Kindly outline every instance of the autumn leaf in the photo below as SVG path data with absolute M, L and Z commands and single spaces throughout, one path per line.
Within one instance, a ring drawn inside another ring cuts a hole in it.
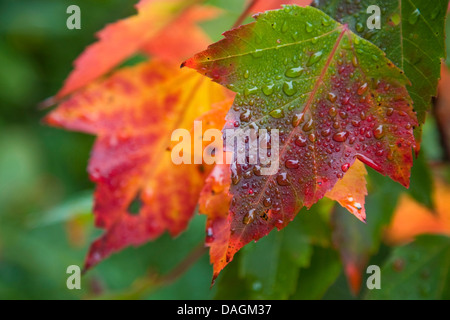
M 126 59 L 140 51 L 156 56 L 167 61 L 180 61 L 195 52 L 204 48 L 208 42 L 208 38 L 196 24 L 196 22 L 213 18 L 218 14 L 219 10 L 212 7 L 204 7 L 196 5 L 202 1 L 196 0 L 142 0 L 136 5 L 138 14 L 107 26 L 97 34 L 98 41 L 87 48 L 74 62 L 75 68 L 66 80 L 62 89 L 57 93 L 56 98 L 60 99 L 83 87 L 106 73 Z M 162 40 L 165 45 L 160 45 Z M 189 37 L 184 36 L 189 33 Z
M 396 209 L 393 219 L 385 234 L 385 239 L 388 244 L 393 245 L 400 245 L 412 241 L 416 236 L 424 234 L 438 234 L 450 236 L 450 205 L 448 201 L 450 194 L 450 187 L 439 178 L 435 178 L 435 187 L 434 200 L 436 204 L 436 208 L 434 212 L 413 200 L 409 195 L 404 194 L 401 198 L 399 204 Z
M 120 70 L 107 79 L 94 82 L 85 89 L 75 94 L 47 116 L 45 120 L 48 124 L 97 135 L 88 170 L 91 178 L 97 185 L 94 210 L 96 225 L 106 230 L 105 234 L 92 244 L 86 263 L 86 268 L 90 268 L 111 254 L 129 245 L 139 245 L 158 237 L 167 230 L 172 236 L 176 236 L 185 229 L 194 211 L 205 179 L 212 168 L 203 164 L 197 165 L 176 165 L 172 162 L 170 149 L 177 143 L 171 141 L 172 132 L 176 129 L 183 129 L 191 130 L 195 119 L 211 109 L 212 104 L 223 102 L 229 96 L 226 90 L 192 71 L 184 70 L 155 60 L 137 66 Z M 217 127 L 212 118 L 203 123 L 203 130 Z
M 227 119 L 230 124 L 226 129 L 243 130 L 250 127 L 278 129 L 280 134 L 279 158 L 281 167 L 277 174 L 266 176 L 259 175 L 260 165 L 234 163 L 231 191 L 233 198 L 229 214 L 230 226 L 229 239 L 225 262 L 231 261 L 235 253 L 246 244 L 267 235 L 274 227 L 282 229 L 293 219 L 302 206 L 310 207 L 332 189 L 357 159 L 408 187 L 412 160 L 412 147 L 416 147 L 413 132 L 417 122 L 406 87 L 409 82 L 402 72 L 387 59 L 382 51 L 367 41 L 356 36 L 344 25 L 339 24 L 317 9 L 287 6 L 283 9 L 257 15 L 254 23 L 226 32 L 225 38 L 187 61 L 182 65 L 193 68 L 237 93 L 236 99 Z
M 352 166 L 342 179 L 338 181 L 332 190 L 326 193 L 326 197 L 339 202 L 341 206 L 345 208 L 363 222 L 366 222 L 366 213 L 364 205 L 365 203 L 365 197 L 367 194 L 366 180 L 367 172 L 363 163 L 357 160 L 356 160 Z
M 149 41 L 142 46 L 141 50 L 151 56 L 155 56 L 168 62 L 179 64 L 182 60 L 196 52 L 205 48 L 211 42 L 205 33 L 197 24 L 199 22 L 212 19 L 218 16 L 220 10 L 211 6 L 203 6 L 197 5 L 187 9 L 172 22 L 164 28 Z
M 414 107 L 420 124 L 425 123 L 426 113 L 431 109 L 432 97 L 437 95 L 437 88 L 440 71 L 441 60 L 445 57 L 444 31 L 448 0 L 442 0 L 434 1 L 432 6 L 428 0 L 380 0 L 375 4 L 381 9 L 380 22 L 381 29 L 368 29 L 367 24 L 368 19 L 373 15 L 373 11 L 368 11 L 368 7 L 376 3 L 370 0 L 315 0 L 313 4 L 341 23 L 346 23 L 352 31 L 375 44 L 385 52 L 390 60 L 405 72 L 412 84 L 408 89 L 410 95 L 414 102 Z

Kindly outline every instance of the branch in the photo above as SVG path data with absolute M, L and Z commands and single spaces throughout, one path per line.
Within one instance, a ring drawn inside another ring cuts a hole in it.
M 255 5 L 260 1 L 258 0 L 251 0 L 249 4 L 248 4 L 246 8 L 241 14 L 234 24 L 232 28 L 236 28 L 236 27 L 240 26 L 250 13 Z

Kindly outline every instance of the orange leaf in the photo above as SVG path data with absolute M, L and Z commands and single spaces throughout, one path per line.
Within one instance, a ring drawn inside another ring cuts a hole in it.
M 183 59 L 209 46 L 210 40 L 204 32 L 196 23 L 200 21 L 209 20 L 217 16 L 219 12 L 219 9 L 212 7 L 195 6 L 188 9 L 175 21 L 166 27 L 140 49 L 150 55 L 155 56 L 166 61 L 180 64 Z
M 195 26 L 195 21 L 213 18 L 218 11 L 211 8 L 201 8 L 191 7 L 200 0 L 142 0 L 137 4 L 138 14 L 107 26 L 97 34 L 99 41 L 86 48 L 84 52 L 76 59 L 74 64 L 75 68 L 65 82 L 63 87 L 56 96 L 58 100 L 81 88 L 106 73 L 126 59 L 141 50 L 157 55 L 166 55 L 168 51 L 155 48 L 154 41 L 163 41 L 161 47 L 166 46 L 171 49 L 175 48 L 178 41 L 180 45 L 175 51 L 164 59 L 181 59 L 206 46 L 207 42 L 206 35 L 201 34 L 201 30 Z M 178 31 L 174 32 L 179 27 L 183 28 L 183 32 L 191 32 L 193 37 L 186 37 Z M 190 45 L 185 45 L 188 38 Z
M 108 79 L 95 82 L 63 103 L 44 120 L 48 123 L 70 129 L 96 134 L 98 138 L 94 147 L 89 165 L 90 178 L 97 183 L 94 212 L 97 226 L 106 230 L 105 234 L 92 244 L 86 263 L 86 269 L 91 267 L 114 252 L 130 245 L 139 245 L 158 237 L 166 230 L 174 237 L 185 229 L 192 215 L 205 180 L 212 167 L 204 165 L 173 165 L 170 149 L 172 145 L 171 136 L 175 129 L 191 129 L 194 120 L 209 110 L 214 103 L 218 103 L 227 98 L 227 90 L 192 71 L 182 70 L 159 61 L 154 61 L 118 71 Z M 219 127 L 210 119 L 203 126 L 203 130 Z
M 442 182 L 440 179 L 436 178 L 435 191 L 434 198 L 436 206 L 436 212 L 432 212 L 427 208 L 413 200 L 410 196 L 404 194 L 401 198 L 391 223 L 385 234 L 387 243 L 394 245 L 403 244 L 412 240 L 417 236 L 423 234 L 439 234 L 450 235 L 450 204 L 448 200 L 450 197 L 450 186 Z
M 349 170 L 344 176 L 342 180 L 339 180 L 331 191 L 327 192 L 325 196 L 340 203 L 340 205 L 356 216 L 360 220 L 365 223 L 366 221 L 366 214 L 364 206 L 365 202 L 365 196 L 367 195 L 366 180 L 367 171 L 363 163 L 358 160 L 357 159 Z

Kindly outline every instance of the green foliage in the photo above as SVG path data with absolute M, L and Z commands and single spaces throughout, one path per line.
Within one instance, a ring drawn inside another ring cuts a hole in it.
M 394 249 L 391 255 L 381 270 L 382 278 L 381 289 L 370 291 L 367 295 L 367 299 L 406 299 L 410 300 L 429 299 L 440 299 L 445 298 L 444 293 L 448 292 L 450 261 L 450 238 L 441 236 L 421 236 L 414 242 L 408 245 Z

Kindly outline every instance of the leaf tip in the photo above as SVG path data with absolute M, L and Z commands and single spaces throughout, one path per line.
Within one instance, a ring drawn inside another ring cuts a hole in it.
M 54 112 L 52 112 L 43 118 L 41 121 L 42 124 L 55 127 L 63 127 L 62 119 Z
M 37 109 L 39 110 L 43 110 L 51 107 L 57 104 L 58 100 L 56 97 L 52 96 L 39 103 L 38 102 Z
M 352 294 L 356 297 L 359 293 L 361 288 L 362 280 L 362 275 L 360 270 L 356 264 L 354 263 L 348 263 L 345 268 L 345 272 L 347 276 L 348 283 Z
M 211 281 L 210 289 L 212 289 L 214 287 L 216 280 L 218 276 L 218 274 L 214 273 L 213 277 Z

